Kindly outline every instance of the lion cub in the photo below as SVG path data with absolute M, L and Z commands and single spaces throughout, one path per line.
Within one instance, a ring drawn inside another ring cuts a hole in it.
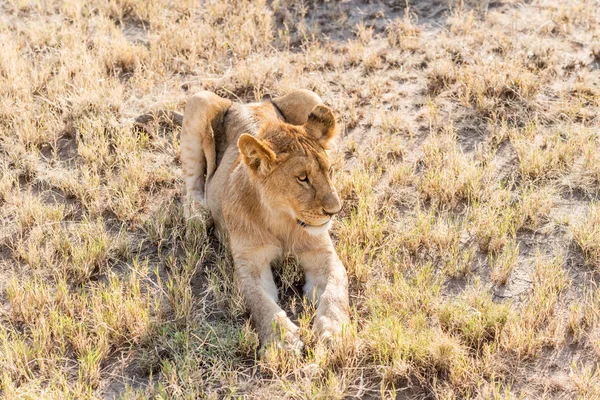
M 278 291 L 273 279 L 271 262 L 289 253 L 295 254 L 306 275 L 305 293 L 318 303 L 313 329 L 320 338 L 327 341 L 340 332 L 343 324 L 348 322 L 348 284 L 346 271 L 337 255 L 328 232 L 333 218 L 341 209 L 341 202 L 332 181 L 331 166 L 326 150 L 337 133 L 334 115 L 314 92 L 298 90 L 285 96 L 259 103 L 247 104 L 233 103 L 210 92 L 199 92 L 189 99 L 185 110 L 181 140 L 181 156 L 187 195 L 191 202 L 209 208 L 220 236 L 228 241 L 234 261 L 236 278 L 263 346 L 273 342 L 289 350 L 297 350 L 303 347 L 297 328 L 278 305 Z

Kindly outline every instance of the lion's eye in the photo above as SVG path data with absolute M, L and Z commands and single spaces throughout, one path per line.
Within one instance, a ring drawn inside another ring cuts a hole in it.
M 306 174 L 301 174 L 301 175 L 297 177 L 298 181 L 302 183 L 307 183 L 309 182 L 308 177 Z

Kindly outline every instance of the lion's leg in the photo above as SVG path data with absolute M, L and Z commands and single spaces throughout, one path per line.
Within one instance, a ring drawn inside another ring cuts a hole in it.
M 308 117 L 313 108 L 317 105 L 323 103 L 320 97 L 315 93 L 309 90 L 301 89 L 290 92 L 284 96 L 273 99 L 272 101 L 282 113 L 286 122 L 295 125 L 302 125 L 307 122 Z
M 279 251 L 275 246 L 261 246 L 263 247 L 246 248 L 241 251 L 237 250 L 232 251 L 234 259 L 236 281 L 251 315 L 253 324 L 258 333 L 263 350 L 269 343 L 275 343 L 290 351 L 299 351 L 303 346 L 298 333 L 299 329 L 287 316 L 277 303 L 277 289 L 273 279 L 270 263 L 277 255 Z
M 216 170 L 216 162 L 215 133 L 213 129 L 221 127 L 225 113 L 231 105 L 231 101 L 220 97 L 212 92 L 202 91 L 193 95 L 187 102 L 184 115 L 181 136 L 181 157 L 186 194 L 189 200 L 205 205 L 205 185 L 207 178 Z M 215 132 L 221 135 L 222 132 Z
M 306 277 L 305 294 L 317 303 L 317 310 L 313 330 L 322 339 L 327 341 L 341 332 L 342 325 L 348 323 L 349 317 L 348 280 L 346 270 L 332 247 L 302 252 L 299 256 L 300 262 L 304 269 Z

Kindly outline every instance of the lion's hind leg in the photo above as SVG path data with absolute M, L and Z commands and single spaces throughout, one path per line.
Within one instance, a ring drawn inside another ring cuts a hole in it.
M 309 115 L 315 106 L 323 103 L 320 97 L 315 93 L 309 90 L 303 89 L 297 89 L 283 96 L 271 100 L 283 115 L 286 122 L 295 125 L 302 125 L 306 123 Z
M 186 196 L 193 206 L 199 204 L 206 207 L 205 194 L 205 186 L 208 179 L 216 169 L 216 159 L 215 134 L 223 134 L 222 129 L 224 115 L 231 105 L 231 101 L 220 97 L 212 92 L 202 91 L 193 95 L 187 102 L 184 115 L 181 136 L 181 158 Z

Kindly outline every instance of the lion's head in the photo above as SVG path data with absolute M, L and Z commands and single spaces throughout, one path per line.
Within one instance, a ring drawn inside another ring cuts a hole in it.
M 322 105 L 317 105 L 310 114 L 306 123 L 301 126 L 291 125 L 284 122 L 267 124 L 256 137 L 246 134 L 241 135 L 238 141 L 238 146 L 244 162 L 250 171 L 251 178 L 259 188 L 262 202 L 271 209 L 287 215 L 300 226 L 315 234 L 325 231 L 329 228 L 332 218 L 341 210 L 341 202 L 332 181 L 331 166 L 326 150 L 337 133 L 335 118 L 330 109 Z

